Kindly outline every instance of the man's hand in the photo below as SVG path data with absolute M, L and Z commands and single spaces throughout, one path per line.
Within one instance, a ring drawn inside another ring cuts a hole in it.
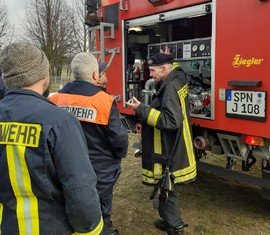
M 134 110 L 136 110 L 141 103 L 142 102 L 138 101 L 135 97 L 132 97 L 131 99 L 124 103 L 128 106 L 126 107 L 128 107 Z
M 160 50 L 161 53 L 168 54 L 172 54 L 171 51 L 170 47 L 166 45 L 163 49 Z

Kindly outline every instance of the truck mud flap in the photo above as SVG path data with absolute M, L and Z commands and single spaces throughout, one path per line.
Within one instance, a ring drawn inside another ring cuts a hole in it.
M 258 186 L 262 188 L 262 197 L 266 199 L 270 200 L 270 171 L 263 170 L 262 178 L 260 178 L 256 177 L 238 172 L 230 170 L 225 169 L 221 167 L 215 166 L 204 162 L 198 161 L 197 164 L 198 169 L 208 173 L 213 174 L 227 178 L 232 179 L 239 181 L 245 182 L 249 184 Z
M 270 189 L 266 187 L 262 187 L 262 197 L 266 199 L 270 200 Z M 270 170 L 263 170 L 262 173 L 262 179 L 266 180 L 268 181 L 268 185 L 270 185 Z

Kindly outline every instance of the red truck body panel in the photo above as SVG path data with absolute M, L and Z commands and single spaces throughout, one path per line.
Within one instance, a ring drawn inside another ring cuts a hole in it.
M 270 69 L 270 55 L 269 51 L 270 47 L 270 33 L 269 29 L 270 15 L 270 1 L 248 0 L 222 0 L 210 1 L 188 0 L 176 0 L 164 5 L 154 6 L 146 0 L 128 1 L 128 11 L 120 10 L 119 15 L 119 27 L 115 31 L 115 39 L 106 39 L 105 42 L 106 47 L 114 48 L 119 47 L 121 53 L 116 55 L 110 67 L 107 71 L 109 82 L 107 86 L 107 91 L 113 95 L 119 95 L 123 98 L 118 102 L 118 106 L 121 113 L 126 114 L 134 114 L 131 110 L 124 107 L 123 92 L 124 88 L 123 79 L 123 21 L 138 18 L 155 14 L 188 7 L 204 3 L 211 3 L 215 4 L 215 12 L 213 12 L 214 22 L 212 26 L 214 34 L 212 36 L 214 44 L 212 53 L 215 61 L 213 71 L 212 91 L 213 113 L 212 119 L 204 119 L 196 117 L 192 118 L 193 124 L 199 126 L 216 130 L 260 136 L 270 138 L 270 130 L 268 123 L 270 119 L 270 113 L 268 110 L 268 105 L 269 99 L 267 94 L 270 89 L 270 84 L 268 76 L 268 69 Z M 257 91 L 266 91 L 266 116 L 265 121 L 258 121 L 226 116 L 226 101 L 220 97 L 220 92 L 227 89 L 233 89 Z M 232 86 L 228 84 L 231 81 L 261 81 L 261 85 L 253 87 Z M 103 0 L 102 5 L 99 11 L 102 12 L 104 7 L 113 4 L 119 3 L 119 1 L 113 0 Z M 110 56 L 106 55 L 106 62 Z

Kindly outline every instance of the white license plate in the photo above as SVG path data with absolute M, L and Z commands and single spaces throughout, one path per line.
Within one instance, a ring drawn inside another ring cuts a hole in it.
M 261 121 L 265 121 L 265 113 L 266 113 L 265 109 L 266 105 L 265 106 L 266 98 L 266 92 L 264 91 L 254 91 L 232 90 L 226 90 L 226 116 L 240 118 L 249 119 Z

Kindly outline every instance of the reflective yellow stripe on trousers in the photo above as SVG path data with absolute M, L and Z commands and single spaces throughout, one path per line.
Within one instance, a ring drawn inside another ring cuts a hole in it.
M 103 230 L 104 222 L 102 216 L 101 219 L 99 223 L 95 228 L 95 229 L 89 232 L 85 233 L 80 233 L 76 232 L 71 235 L 97 235 L 101 234 L 102 230 Z
M 28 170 L 25 158 L 25 152 L 26 148 L 25 146 L 11 145 L 7 145 L 6 149 L 7 153 L 7 158 L 9 173 L 10 180 L 16 199 L 17 204 L 16 207 L 16 211 L 20 235 L 39 235 L 39 223 L 38 206 L 38 202 L 36 197 L 33 193 L 32 189 L 30 176 Z

